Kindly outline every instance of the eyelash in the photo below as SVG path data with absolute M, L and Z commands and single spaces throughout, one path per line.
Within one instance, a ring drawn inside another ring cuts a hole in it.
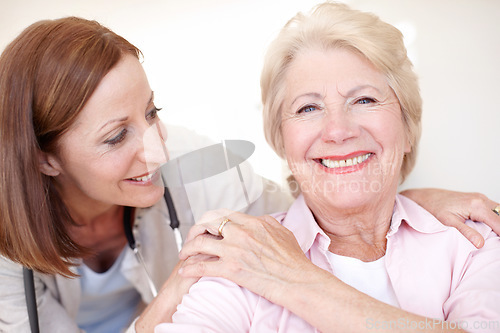
M 314 111 L 315 110 L 305 111 L 308 109 L 313 109 L 311 108 L 319 109 L 321 110 L 322 108 L 320 106 L 312 104 L 308 104 L 300 108 L 297 112 L 297 114 L 306 113 Z
M 127 132 L 127 129 L 123 129 L 118 135 L 104 142 L 110 146 L 114 146 L 118 144 L 124 140 L 126 136 Z
M 112 138 L 105 141 L 105 143 L 112 147 L 115 146 L 120 143 L 124 140 L 128 131 L 127 129 L 123 129 L 118 135 Z M 146 119 L 150 120 L 154 120 L 158 117 L 157 113 L 163 108 L 159 108 L 155 107 L 146 115 Z
M 353 103 L 356 104 L 367 104 L 374 103 L 377 101 L 373 98 L 369 97 L 362 97 L 358 99 Z M 368 101 L 368 103 L 360 103 L 363 101 Z
M 162 110 L 162 108 L 159 108 L 155 107 L 146 115 L 146 119 L 149 119 L 153 120 L 157 118 L 158 116 L 158 112 Z

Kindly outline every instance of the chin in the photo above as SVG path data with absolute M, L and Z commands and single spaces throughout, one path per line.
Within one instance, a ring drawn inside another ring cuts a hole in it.
M 372 201 L 377 197 L 380 196 L 380 193 L 376 191 L 368 191 L 362 188 L 358 189 L 352 187 L 348 187 L 340 186 L 342 187 L 331 188 L 329 189 L 311 192 L 303 192 L 306 197 L 309 197 L 309 200 L 313 201 L 324 201 L 329 203 L 333 207 L 342 207 L 346 209 L 350 208 L 354 208 L 365 204 Z
M 140 191 L 136 192 L 131 198 L 130 203 L 127 204 L 128 206 L 140 208 L 145 208 L 153 206 L 163 198 L 164 191 L 164 187 L 159 187 L 152 190 L 148 191 L 148 193 L 140 193 Z

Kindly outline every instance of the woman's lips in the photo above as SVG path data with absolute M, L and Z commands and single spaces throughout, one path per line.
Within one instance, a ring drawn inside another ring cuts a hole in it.
M 363 167 L 365 162 L 374 154 L 370 152 L 362 152 L 339 157 L 327 157 L 316 159 L 314 159 L 330 172 L 342 174 L 356 171 Z
M 137 177 L 133 177 L 126 180 L 131 181 L 132 181 L 145 183 L 151 181 L 152 178 L 157 174 L 158 174 L 158 170 L 156 170 L 154 171 Z
M 358 164 L 360 164 L 367 160 L 372 154 L 373 153 L 366 153 L 361 155 L 355 156 L 351 158 L 341 159 L 336 159 L 326 158 L 320 159 L 321 164 L 328 168 L 337 168 L 349 166 L 354 166 Z

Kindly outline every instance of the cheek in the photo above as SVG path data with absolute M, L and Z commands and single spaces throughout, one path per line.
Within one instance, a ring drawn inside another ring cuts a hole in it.
M 364 126 L 383 147 L 388 150 L 406 150 L 407 137 L 406 132 L 400 112 L 395 110 L 387 110 L 386 112 L 374 113 L 371 116 L 364 120 Z
M 282 124 L 282 134 L 285 151 L 285 155 L 288 160 L 304 160 L 308 151 L 312 145 L 316 136 L 315 133 L 315 128 L 304 122 L 295 119 L 293 120 L 288 120 Z
M 133 160 L 131 151 L 121 150 L 122 151 L 108 152 L 107 154 L 96 157 L 94 156 L 84 161 L 84 167 L 88 171 L 82 171 L 95 179 L 99 179 L 103 181 L 113 182 L 133 176 L 129 174 L 129 171 Z

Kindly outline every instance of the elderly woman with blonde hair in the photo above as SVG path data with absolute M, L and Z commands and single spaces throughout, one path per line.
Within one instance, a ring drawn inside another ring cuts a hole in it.
M 192 287 L 173 317 L 173 322 L 157 325 L 155 332 L 201 331 L 206 332 L 333 332 L 359 332 L 375 329 L 418 329 L 432 331 L 500 331 L 500 238 L 486 225 L 467 221 L 486 241 L 478 250 L 455 229 L 444 226 L 415 202 L 397 193 L 398 187 L 414 166 L 420 130 L 422 104 L 417 81 L 399 31 L 371 14 L 353 10 L 342 4 L 326 3 L 317 6 L 309 16 L 299 14 L 290 20 L 270 47 L 265 60 L 261 81 L 266 138 L 277 153 L 286 160 L 301 192 L 288 212 L 259 218 L 226 211 L 213 212 L 205 217 L 205 224 L 195 227 L 181 257 L 202 253 L 214 255 L 214 260 L 185 266 L 181 272 L 185 276 L 194 275 L 210 267 L 234 267 L 228 280 L 219 277 L 202 279 Z M 236 251 L 247 243 L 254 250 L 229 256 L 225 253 L 234 239 L 239 241 L 232 248 Z M 263 224 L 269 230 L 245 239 L 252 222 Z M 289 231 L 296 237 L 295 247 L 284 241 Z M 282 231 L 283 238 L 271 236 L 283 225 L 288 231 Z M 220 239 L 202 234 L 207 231 Z

